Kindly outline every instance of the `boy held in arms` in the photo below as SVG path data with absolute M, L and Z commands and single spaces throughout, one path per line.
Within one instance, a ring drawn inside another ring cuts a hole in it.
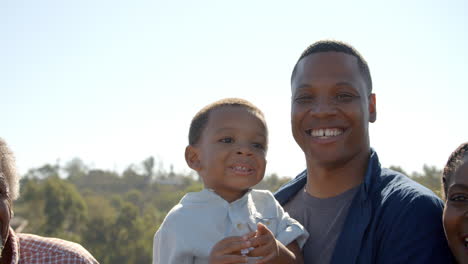
M 168 214 L 155 235 L 153 247 L 153 264 L 217 263 L 303 263 L 301 249 L 308 236 L 307 231 L 284 211 L 269 191 L 250 189 L 262 180 L 265 171 L 268 134 L 266 123 L 262 112 L 247 100 L 229 98 L 212 103 L 198 112 L 191 122 L 189 134 L 189 144 L 186 148 L 185 156 L 188 166 L 197 172 L 204 182 L 205 189 L 199 192 L 186 194 L 181 200 Z

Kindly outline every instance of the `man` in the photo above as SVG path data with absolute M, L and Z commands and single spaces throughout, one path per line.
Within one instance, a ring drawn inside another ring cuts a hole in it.
M 15 233 L 9 224 L 12 214 L 12 201 L 18 197 L 19 193 L 19 178 L 16 172 L 15 165 L 14 156 L 4 140 L 0 138 L 0 220 L 1 224 L 0 253 L 0 263 L 17 264 L 57 264 L 62 263 L 75 264 L 96 264 L 98 263 L 90 253 L 80 245 L 75 243 L 55 238 L 50 238 L 42 237 L 30 234 Z
M 349 45 L 338 41 L 319 41 L 307 48 L 296 63 L 291 78 L 291 120 L 293 136 L 305 154 L 307 169 L 276 192 L 276 197 L 290 215 L 303 224 L 310 233 L 310 237 L 303 249 L 305 263 L 450 263 L 451 255 L 445 240 L 441 221 L 443 204 L 431 191 L 399 173 L 380 167 L 377 154 L 370 146 L 368 124 L 376 121 L 376 96 L 372 92 L 372 81 L 367 63 L 357 51 Z

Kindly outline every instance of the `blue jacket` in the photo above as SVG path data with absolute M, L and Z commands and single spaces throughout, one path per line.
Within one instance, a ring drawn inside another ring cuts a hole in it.
M 452 263 L 453 259 L 445 238 L 442 221 L 443 202 L 428 189 L 415 182 L 403 174 L 387 169 L 381 168 L 376 152 L 372 150 L 363 183 L 354 197 L 342 230 L 333 253 L 331 263 Z M 280 188 L 275 194 L 276 199 L 284 206 L 298 191 L 303 189 L 307 179 L 307 171 L 304 171 L 295 178 Z

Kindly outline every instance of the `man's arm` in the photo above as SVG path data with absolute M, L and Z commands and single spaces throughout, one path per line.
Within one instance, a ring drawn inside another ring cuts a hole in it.
M 393 221 L 385 223 L 387 227 L 381 235 L 381 239 L 376 257 L 378 263 L 451 263 L 452 259 L 451 253 L 445 238 L 442 222 L 442 215 L 443 205 L 441 201 L 434 196 L 425 195 L 421 195 L 412 199 L 405 205 L 399 202 L 400 208 L 392 207 L 391 210 L 399 210 L 397 216 L 393 218 Z

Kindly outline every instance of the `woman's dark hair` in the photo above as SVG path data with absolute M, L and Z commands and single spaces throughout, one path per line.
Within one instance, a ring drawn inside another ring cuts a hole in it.
M 466 143 L 461 144 L 450 156 L 443 171 L 442 181 L 443 191 L 443 196 L 445 200 L 447 199 L 448 183 L 450 182 L 453 175 L 462 164 L 465 157 L 468 157 L 468 142 L 464 142 Z

